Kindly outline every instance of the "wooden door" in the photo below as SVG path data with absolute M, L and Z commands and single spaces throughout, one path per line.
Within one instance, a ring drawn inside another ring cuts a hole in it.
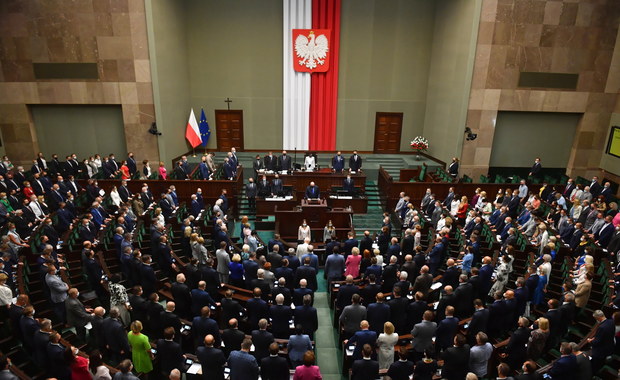
M 243 110 L 215 110 L 216 125 L 217 145 L 219 151 L 229 151 L 233 146 L 239 151 L 244 151 L 243 132 Z
M 402 127 L 403 113 L 397 113 L 377 112 L 376 117 L 374 147 L 374 153 L 399 153 L 400 149 L 400 142 Z

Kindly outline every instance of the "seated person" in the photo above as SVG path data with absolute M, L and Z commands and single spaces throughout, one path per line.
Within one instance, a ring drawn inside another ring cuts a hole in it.
M 310 199 L 316 199 L 320 198 L 320 191 L 319 187 L 314 184 L 316 183 L 312 181 L 308 187 L 306 188 L 305 197 L 305 198 Z
M 310 153 L 305 156 L 304 163 L 304 167 L 306 171 L 314 171 L 316 167 L 316 155 L 312 153 Z

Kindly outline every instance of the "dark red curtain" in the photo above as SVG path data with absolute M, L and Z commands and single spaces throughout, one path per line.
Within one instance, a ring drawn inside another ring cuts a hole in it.
M 309 150 L 335 150 L 338 92 L 339 54 L 341 0 L 313 0 L 312 7 L 312 29 L 331 29 L 330 50 L 330 63 L 329 70 L 324 73 L 313 73 L 311 77 L 311 91 L 309 133 Z

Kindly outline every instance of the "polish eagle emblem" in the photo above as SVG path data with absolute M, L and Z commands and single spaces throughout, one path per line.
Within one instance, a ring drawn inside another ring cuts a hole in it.
M 315 35 L 314 31 L 310 31 L 307 38 L 303 33 L 298 35 L 295 40 L 295 50 L 296 56 L 298 59 L 299 66 L 304 66 L 308 69 L 311 70 L 315 69 L 318 65 L 324 65 L 327 54 L 329 50 L 328 43 L 328 38 L 323 34 L 316 36 Z

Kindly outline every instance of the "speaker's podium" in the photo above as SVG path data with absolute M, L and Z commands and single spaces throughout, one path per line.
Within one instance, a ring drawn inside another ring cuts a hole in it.
M 275 209 L 276 230 L 284 240 L 297 240 L 299 225 L 300 227 L 305 219 L 311 229 L 313 242 L 317 242 L 322 241 L 323 234 L 323 230 L 330 220 L 336 229 L 336 233 L 339 238 L 345 238 L 348 232 L 352 227 L 352 217 L 353 211 L 350 207 L 344 208 L 329 208 L 326 199 L 302 199 L 301 205 L 296 207 L 292 210 L 281 210 L 277 205 Z

